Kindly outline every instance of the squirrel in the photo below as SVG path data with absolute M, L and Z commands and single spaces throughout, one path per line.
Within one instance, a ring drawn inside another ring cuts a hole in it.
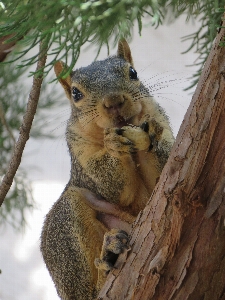
M 62 76 L 69 67 L 59 60 L 54 67 L 56 75 L 70 101 L 71 107 L 71 115 L 67 125 L 66 137 L 71 159 L 71 172 L 70 179 L 59 199 L 53 206 L 45 219 L 41 237 L 41 250 L 44 260 L 56 287 L 59 297 L 64 300 L 83 300 L 96 299 L 99 292 L 106 279 L 106 275 L 113 267 L 119 254 L 128 249 L 129 237 L 133 222 L 139 213 L 145 206 L 150 197 L 169 155 L 174 139 L 169 120 L 164 111 L 149 93 L 147 88 L 140 82 L 134 66 L 130 48 L 125 39 L 121 39 L 118 43 L 117 55 L 109 57 L 101 61 L 95 61 L 87 67 L 82 67 L 66 75 Z

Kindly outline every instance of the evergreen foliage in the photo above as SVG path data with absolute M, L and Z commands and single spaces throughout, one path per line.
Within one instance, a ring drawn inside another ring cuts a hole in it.
M 192 80 L 192 84 L 187 88 L 191 88 L 197 84 L 200 75 L 205 62 L 211 49 L 216 34 L 220 27 L 222 14 L 224 13 L 224 0 L 218 0 L 214 1 L 210 0 L 205 1 L 201 1 L 198 10 L 192 15 L 197 17 L 201 25 L 200 25 L 198 30 L 192 34 L 188 36 L 183 37 L 182 41 L 188 40 L 190 41 L 190 45 L 188 49 L 183 53 L 186 53 L 193 48 L 198 55 L 197 61 L 193 64 L 198 66 L 197 72 L 193 75 Z
M 137 19 L 139 27 L 139 31 L 141 34 L 143 16 L 148 15 L 151 19 L 152 25 L 157 27 L 162 23 L 169 14 L 171 21 L 177 18 L 182 14 L 187 14 L 187 20 L 192 19 L 198 19 L 201 25 L 199 31 L 185 38 L 191 40 L 191 46 L 187 51 L 194 47 L 199 54 L 198 64 L 199 64 L 199 72 L 194 77 L 198 77 L 199 73 L 211 47 L 222 13 L 219 9 L 224 7 L 224 0 L 142 0 L 138 1 L 132 0 L 101 0 L 97 1 L 91 0 L 87 1 L 75 0 L 1 0 L 0 19 L 0 37 L 10 34 L 14 34 L 13 40 L 19 40 L 24 45 L 26 45 L 25 49 L 18 53 L 18 57 L 22 57 L 41 40 L 45 39 L 49 41 L 49 48 L 48 55 L 52 57 L 47 66 L 45 72 L 48 72 L 56 60 L 63 59 L 67 61 L 68 56 L 72 58 L 72 62 L 66 63 L 70 66 L 69 73 L 73 68 L 79 55 L 81 46 L 88 40 L 98 45 L 98 51 L 100 51 L 102 45 L 108 42 L 109 38 L 113 39 L 115 43 L 122 36 L 127 38 L 131 37 L 133 24 Z M 22 63 L 23 66 L 30 65 L 37 61 L 37 54 Z

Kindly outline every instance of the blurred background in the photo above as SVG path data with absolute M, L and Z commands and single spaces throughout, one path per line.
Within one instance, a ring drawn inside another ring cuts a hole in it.
M 54 106 L 44 111 L 43 115 L 36 120 L 34 131 L 41 127 L 45 137 L 40 139 L 35 138 L 35 132 L 28 142 L 22 160 L 22 167 L 26 172 L 33 191 L 34 207 L 31 211 L 25 209 L 23 218 L 27 220 L 23 230 L 15 229 L 8 222 L 4 222 L 0 227 L 1 240 L 0 255 L 0 268 L 2 272 L 0 276 L 0 300 L 59 300 L 52 281 L 42 259 L 39 248 L 42 225 L 46 214 L 62 192 L 69 178 L 70 170 L 70 160 L 65 140 L 65 127 L 70 114 L 69 102 L 65 96 L 60 85 L 55 82 L 48 84 L 54 77 L 52 70 L 46 80 L 46 90 L 41 94 L 42 103 L 48 99 L 56 102 Z M 130 45 L 136 69 L 140 78 L 150 90 L 154 96 L 165 109 L 170 119 L 175 136 L 178 131 L 192 96 L 193 90 L 184 91 L 192 82 L 191 77 L 195 71 L 195 67 L 186 67 L 195 63 L 197 54 L 191 51 L 186 54 L 182 54 L 189 46 L 191 42 L 181 42 L 181 38 L 196 31 L 199 23 L 185 23 L 185 16 L 181 17 L 173 23 L 155 28 L 145 25 L 140 37 L 136 26 L 133 31 L 133 36 Z M 91 63 L 96 55 L 96 48 L 92 46 L 84 46 L 75 67 L 85 66 Z M 23 88 L 25 101 L 27 100 L 33 79 L 26 74 L 21 75 L 21 84 Z M 107 49 L 103 47 L 98 58 L 103 60 L 107 55 Z M 110 55 L 117 53 L 115 49 L 110 48 Z

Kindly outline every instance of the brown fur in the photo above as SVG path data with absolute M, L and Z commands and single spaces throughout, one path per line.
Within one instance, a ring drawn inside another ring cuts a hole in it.
M 94 299 L 105 280 L 105 274 L 102 270 L 107 270 L 111 268 L 105 259 L 109 251 L 120 251 L 117 238 L 121 238 L 126 243 L 122 230 L 129 232 L 132 221 L 144 207 L 152 192 L 168 156 L 174 140 L 168 120 L 163 110 L 154 100 L 143 85 L 132 73 L 133 62 L 129 46 L 124 39 L 119 42 L 117 56 L 110 57 L 102 61 L 97 61 L 86 67 L 78 69 L 65 78 L 58 78 L 71 102 L 71 116 L 68 123 L 66 136 L 71 157 L 71 178 L 60 198 L 54 205 L 46 217 L 41 239 L 41 248 L 44 259 L 56 286 L 59 296 L 65 300 L 80 299 Z M 61 61 L 55 64 L 55 70 L 57 78 L 66 67 Z M 77 100 L 77 88 L 81 99 Z

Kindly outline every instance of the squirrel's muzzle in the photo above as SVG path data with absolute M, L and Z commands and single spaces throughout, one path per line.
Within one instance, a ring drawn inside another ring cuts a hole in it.
M 109 114 L 118 115 L 119 113 L 120 108 L 123 106 L 125 99 L 123 96 L 124 95 L 110 94 L 112 95 L 108 95 L 103 98 L 103 104 L 104 108 L 108 111 Z

